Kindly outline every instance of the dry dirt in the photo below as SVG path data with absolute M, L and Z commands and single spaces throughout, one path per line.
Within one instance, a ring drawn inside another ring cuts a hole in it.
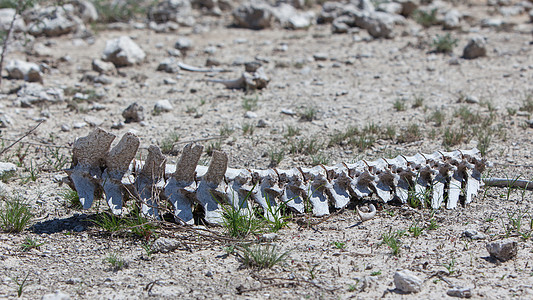
M 229 27 L 230 17 L 204 17 L 198 21 L 207 30 L 198 32 L 183 27 L 172 33 L 155 33 L 149 29 L 97 30 L 92 44 L 66 36 L 46 39 L 53 51 L 52 57 L 37 57 L 20 52 L 10 53 L 7 57 L 47 63 L 53 68 L 44 78 L 44 86 L 88 90 L 106 94 L 100 101 L 80 103 L 77 111 L 66 103 L 20 108 L 16 95 L 7 93 L 22 81 L 3 79 L 0 109 L 12 118 L 12 125 L 2 129 L 2 139 L 17 139 L 44 118 L 43 123 L 23 141 L 35 144 L 21 144 L 28 152 L 15 176 L 6 183 L 11 195 L 19 195 L 29 202 L 35 215 L 30 228 L 18 234 L 0 233 L 0 298 L 17 298 L 16 281 L 28 276 L 21 298 L 34 299 L 58 290 L 76 299 L 158 298 L 179 299 L 247 299 L 446 298 L 449 285 L 472 288 L 472 298 L 500 299 L 533 297 L 533 242 L 511 231 L 510 238 L 518 242 L 518 257 L 501 264 L 490 258 L 485 246 L 488 241 L 502 239 L 511 216 L 523 215 L 521 233 L 532 232 L 532 192 L 494 188 L 482 191 L 471 205 L 452 210 L 429 211 L 381 204 L 376 218 L 362 224 L 352 209 L 346 209 L 326 220 L 311 219 L 311 226 L 293 219 L 279 232 L 278 247 L 289 252 L 288 259 L 270 269 L 256 270 L 244 267 L 239 257 L 224 250 L 236 242 L 204 237 L 197 233 L 167 226 L 156 231 L 159 236 L 183 239 L 182 246 L 175 251 L 147 256 L 140 239 L 125 235 L 109 235 L 85 219 L 104 209 L 104 201 L 87 212 L 68 208 L 60 193 L 68 188 L 55 180 L 65 174 L 49 167 L 52 145 L 61 146 L 58 153 L 70 157 L 69 147 L 76 137 L 88 135 L 91 126 L 61 132 L 62 124 L 72 125 L 89 117 L 103 120 L 101 127 L 119 136 L 134 129 L 144 147 L 161 142 L 175 132 L 184 141 L 212 138 L 233 129 L 226 138 L 201 141 L 206 146 L 219 147 L 230 155 L 230 167 L 267 168 L 271 163 L 271 153 L 285 149 L 279 167 L 308 166 L 320 158 L 328 164 L 445 149 L 443 139 L 445 128 L 463 128 L 474 133 L 450 149 L 477 147 L 484 128 L 491 138 L 485 156 L 494 163 L 489 176 L 532 178 L 533 154 L 529 113 L 518 110 L 533 93 L 533 59 L 531 25 L 523 15 L 511 20 L 520 26 L 505 31 L 473 26 L 468 30 L 449 32 L 459 40 L 452 55 L 430 53 L 432 38 L 446 33 L 438 27 L 423 29 L 410 20 L 407 26 L 397 28 L 398 32 L 421 29 L 419 36 L 400 34 L 389 40 L 372 40 L 364 30 L 354 34 L 331 34 L 330 25 L 315 25 L 304 31 L 273 29 L 254 31 Z M 91 68 L 91 60 L 100 57 L 106 40 L 122 35 L 131 36 L 147 53 L 147 61 L 138 66 L 122 68 L 109 85 L 101 86 L 79 81 Z M 191 65 L 203 66 L 208 57 L 218 59 L 229 72 L 216 74 L 181 71 L 176 75 L 155 70 L 180 36 L 188 36 L 195 46 L 181 60 Z M 261 61 L 271 81 L 266 89 L 254 92 L 225 89 L 222 85 L 205 82 L 209 78 L 237 78 L 244 67 L 233 63 L 255 60 Z M 393 140 L 380 136 L 370 148 L 362 150 L 350 143 L 327 145 L 333 135 L 352 126 L 362 128 L 371 123 L 396 130 Z M 408 230 L 402 238 L 399 256 L 392 255 L 390 247 L 380 245 L 384 232 L 409 229 L 413 224 L 426 228 L 433 217 L 439 228 L 424 231 L 416 238 Z M 425 282 L 419 294 L 404 295 L 394 290 L 393 274 L 401 269 L 410 269 Z M 459 58 L 468 39 L 476 34 L 487 38 L 489 56 L 472 60 Z M 130 123 L 120 130 L 111 129 L 112 124 L 123 121 L 121 112 L 134 101 L 145 108 L 146 120 L 142 123 Z M 291 143 L 314 140 L 319 150 L 315 153 L 289 153 Z M 491 124 L 467 124 L 456 114 L 462 109 L 492 120 Z M 104 260 L 110 253 L 117 253 L 127 261 L 127 268 L 114 272 Z M 168 98 L 175 108 L 170 112 L 152 113 L 154 101 Z M 408 142 L 398 140 L 411 124 L 419 125 L 420 137 Z M 478 18 L 491 15 L 493 8 L 481 5 L 464 8 Z M 472 240 L 462 237 L 466 228 L 486 233 L 486 239 Z M 20 246 L 29 237 L 44 244 L 25 253 Z M 245 118 L 245 104 L 256 101 L 256 118 Z M 16 145 L 2 157 L 3 161 L 19 162 Z M 263 119 L 266 126 L 244 135 L 243 129 Z M 434 113 L 437 109 L 444 113 L 443 125 L 437 126 Z M 315 111 L 315 120 L 306 121 L 299 117 L 306 112 Z M 464 97 L 478 97 L 479 103 L 464 103 Z M 318 62 L 313 59 L 314 53 L 323 53 L 326 59 Z M 405 103 L 405 110 L 399 111 L 393 106 L 399 101 Z M 422 106 L 414 108 L 415 98 L 423 99 Z M 299 128 L 295 136 L 287 137 L 288 130 Z M 100 110 L 90 109 L 95 102 L 106 108 Z M 175 79 L 174 85 L 163 84 L 165 78 Z M 293 116 L 282 113 L 285 108 L 298 114 Z M 224 236 L 224 229 L 208 228 Z M 212 45 L 215 53 L 203 51 Z M 72 59 L 66 62 L 60 59 L 67 55 Z M 205 154 L 201 161 L 208 163 L 209 157 Z M 168 155 L 171 162 L 176 160 L 176 155 Z

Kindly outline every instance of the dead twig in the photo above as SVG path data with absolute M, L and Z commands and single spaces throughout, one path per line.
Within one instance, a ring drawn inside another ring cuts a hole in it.
M 55 148 L 61 148 L 70 149 L 73 147 L 71 146 L 66 146 L 50 144 L 33 142 L 23 141 L 20 142 L 20 144 L 24 144 L 29 145 L 46 147 Z M 0 140 L 9 141 L 18 141 L 14 139 L 5 138 L 0 137 Z
M 496 178 L 492 177 L 490 178 L 483 178 L 483 182 L 488 186 L 498 187 L 505 188 L 520 188 L 529 190 L 533 190 L 533 181 L 515 179 L 503 178 Z
M 17 17 L 22 7 L 24 1 L 20 0 L 21 1 L 18 1 L 16 9 L 12 19 L 11 20 L 10 24 L 3 42 L 2 52 L 0 56 L 0 86 L 2 82 L 1 70 L 3 70 L 3 66 L 6 52 L 7 52 L 7 47 L 10 36 L 13 30 L 14 24 Z
M 22 136 L 7 147 L 3 149 L 0 152 L 0 157 L 9 149 L 18 143 L 23 139 L 30 134 L 40 126 L 44 121 L 41 121 L 34 127 L 28 131 Z M 1 61 L 0 63 L 0 68 L 1 66 Z
M 312 281 L 301 278 L 292 278 L 272 277 L 264 278 L 266 277 L 261 277 L 257 274 L 250 275 L 255 279 L 263 284 L 263 285 L 259 287 L 251 288 L 246 289 L 241 285 L 237 287 L 237 293 L 240 294 L 248 292 L 257 291 L 266 288 L 277 286 L 287 285 L 292 284 L 291 285 L 304 283 L 309 284 L 319 289 L 324 290 L 332 292 L 338 289 L 334 288 L 331 289 L 323 287 Z M 280 282 L 270 283 L 266 284 L 265 281 L 273 281 L 276 280 L 283 280 Z

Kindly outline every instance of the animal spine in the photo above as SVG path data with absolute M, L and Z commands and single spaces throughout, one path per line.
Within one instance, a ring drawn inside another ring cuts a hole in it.
M 95 197 L 103 192 L 113 213 L 121 214 L 124 199 L 131 196 L 141 200 L 143 214 L 157 217 L 160 200 L 167 200 L 171 202 L 176 220 L 188 224 L 193 224 L 193 207 L 196 203 L 204 209 L 206 222 L 219 225 L 223 220 L 223 205 L 232 205 L 243 213 L 250 213 L 253 200 L 263 208 L 265 218 L 273 219 L 280 213 L 279 204 L 283 203 L 294 212 L 303 213 L 308 206 L 316 217 L 330 214 L 330 207 L 337 209 L 347 206 L 352 199 L 357 199 L 374 194 L 385 203 L 395 199 L 406 204 L 411 194 L 428 196 L 429 204 L 434 210 L 445 204 L 448 209 L 456 208 L 462 195 L 465 204 L 470 203 L 482 185 L 481 174 L 486 166 L 477 149 L 408 156 L 401 155 L 393 159 L 382 159 L 370 162 L 361 161 L 351 164 L 342 163 L 331 167 L 321 165 L 311 168 L 295 168 L 287 170 L 272 169 L 264 170 L 235 169 L 227 168 L 228 158 L 224 152 L 214 151 L 209 167 L 197 165 L 204 146 L 187 144 L 176 166 L 166 164 L 166 160 L 157 146 L 150 146 L 145 162 L 133 160 L 140 144 L 139 139 L 131 133 L 125 134 L 117 145 L 110 149 L 115 136 L 101 129 L 97 129 L 85 137 L 78 138 L 73 145 L 73 164 L 67 171 L 72 186 L 78 193 L 84 209 L 90 208 Z

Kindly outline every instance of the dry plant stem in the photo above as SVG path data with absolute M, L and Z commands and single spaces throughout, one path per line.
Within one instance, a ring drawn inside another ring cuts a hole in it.
M 41 121 L 34 127 L 28 131 L 22 136 L 18 139 L 12 143 L 12 144 L 5 148 L 0 151 L 0 156 L 1 156 L 9 149 L 18 143 L 24 138 L 27 136 L 39 127 L 44 121 Z M 0 66 L 1 68 L 1 64 L 0 62 Z
M 252 277 L 262 283 L 265 281 L 279 280 L 283 280 L 283 282 L 267 284 L 259 287 L 246 289 L 241 287 L 237 288 L 239 294 L 255 291 L 271 287 L 281 286 L 287 284 L 296 284 L 305 283 L 310 284 L 319 289 L 325 290 L 329 292 L 335 291 L 337 289 L 328 289 L 320 286 L 312 281 L 299 278 L 289 279 L 291 278 L 283 278 L 277 277 L 263 278 L 256 274 L 252 274 Z
M 22 4 L 23 0 L 19 0 L 16 8 L 15 13 L 12 19 L 4 40 L 3 48 L 2 49 L 2 53 L 0 57 L 0 86 L 2 82 L 1 70 L 2 71 L 3 69 L 3 65 L 7 48 L 8 41 L 14 26 L 14 23 L 18 14 L 19 14 L 20 8 Z
M 520 188 L 529 190 L 533 190 L 533 181 L 523 180 L 514 179 L 502 178 L 496 178 L 493 177 L 489 178 L 484 178 L 483 181 L 485 185 L 489 186 L 505 188 Z
M 37 146 L 47 147 L 56 148 L 60 148 L 69 149 L 72 147 L 70 146 L 66 146 L 50 144 L 33 142 L 20 142 L 21 144 Z M 6 138 L 1 138 L 0 136 L 0 140 L 9 141 L 13 142 L 18 140 Z

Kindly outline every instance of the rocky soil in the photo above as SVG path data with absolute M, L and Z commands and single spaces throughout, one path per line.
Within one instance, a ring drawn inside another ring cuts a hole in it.
M 249 268 L 243 263 L 241 241 L 228 237 L 223 227 L 183 227 L 167 221 L 143 239 L 124 231 L 113 235 L 88 220 L 107 210 L 105 200 L 85 212 L 70 206 L 65 196 L 69 188 L 60 182 L 70 164 L 72 142 L 99 127 L 119 136 L 132 131 L 142 140 L 138 158 L 145 158 L 148 145 L 159 145 L 173 164 L 185 143 L 192 141 L 229 153 L 229 167 L 265 169 L 337 163 L 478 147 L 492 164 L 484 177 L 533 179 L 532 121 L 533 105 L 533 1 L 494 0 L 446 1 L 364 1 L 315 3 L 294 1 L 287 3 L 168 0 L 133 8 L 129 1 L 114 11 L 100 2 L 73 1 L 58 9 L 52 1 L 24 10 L 15 22 L 6 52 L 0 93 L 1 161 L 10 163 L 2 173 L 2 209 L 15 197 L 30 205 L 33 215 L 28 227 L 20 233 L 0 232 L 0 298 L 14 299 L 20 286 L 22 298 L 65 299 L 125 298 L 242 299 L 434 298 L 465 297 L 496 299 L 533 298 L 532 196 L 529 190 L 486 187 L 470 205 L 453 210 L 431 210 L 385 204 L 374 198 L 359 201 L 327 218 L 294 215 L 275 237 L 266 236 L 280 253 L 287 252 L 287 258 L 269 269 Z M 356 204 L 377 203 L 378 215 L 363 223 L 354 211 Z M 487 243 L 506 243 L 508 258 L 488 253 Z M 401 231 L 397 255 L 383 242 L 385 236 Z M 0 26 L 8 31 L 15 10 L 0 9 Z M 244 71 L 247 80 L 237 82 L 242 89 L 230 89 L 215 80 L 240 79 Z M 124 268 L 114 268 L 108 261 L 111 255 L 125 260 Z M 24 252 L 28 238 L 42 245 Z M 244 239 L 261 241 L 263 232 Z M 201 157 L 201 163 L 208 164 L 210 150 Z M 12 148 L 7 147 L 24 135 Z M 146 250 L 147 241 L 154 253 Z

